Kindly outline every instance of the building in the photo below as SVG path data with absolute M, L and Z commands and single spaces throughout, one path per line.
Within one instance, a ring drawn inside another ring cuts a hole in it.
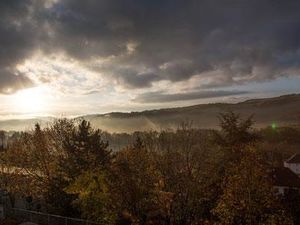
M 288 168 L 292 171 L 299 176 L 300 176 L 300 154 L 294 154 L 293 156 L 288 159 L 284 162 L 284 167 Z
M 293 171 L 286 167 L 279 167 L 277 168 L 273 168 L 271 172 L 271 176 L 274 188 L 277 194 L 285 195 L 288 191 L 294 190 L 299 191 L 300 189 L 300 179 Z

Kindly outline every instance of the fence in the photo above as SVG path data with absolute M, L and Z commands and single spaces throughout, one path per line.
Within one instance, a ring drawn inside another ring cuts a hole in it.
M 11 208 L 9 214 L 14 217 L 20 219 L 20 220 L 35 223 L 41 225 L 92 225 L 97 225 L 97 223 L 86 220 L 79 219 L 50 214 L 43 213 L 39 212 L 26 210 L 17 208 Z

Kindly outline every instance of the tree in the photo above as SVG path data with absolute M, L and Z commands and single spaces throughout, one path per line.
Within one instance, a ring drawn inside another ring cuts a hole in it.
M 224 181 L 224 189 L 223 194 L 220 198 L 216 207 L 213 212 L 218 218 L 221 224 L 243 224 L 247 225 L 258 224 L 291 224 L 290 216 L 286 215 L 283 218 L 283 210 L 275 196 L 271 182 L 271 181 L 267 172 L 267 167 L 262 163 L 259 155 L 255 149 L 249 148 L 245 151 L 240 162 L 236 164 L 228 171 Z
M 294 224 L 300 224 L 300 194 L 299 190 L 291 190 L 293 189 L 286 191 L 284 195 L 282 196 L 281 197 L 281 202 L 286 209 L 291 213 L 293 220 Z
M 78 211 L 72 206 L 72 202 L 77 198 L 77 194 L 67 193 L 65 189 L 77 180 L 82 173 L 99 169 L 107 166 L 110 159 L 110 152 L 108 149 L 108 143 L 103 142 L 101 138 L 101 132 L 98 130 L 93 130 L 88 122 L 82 121 L 77 127 L 75 121 L 63 119 L 55 121 L 49 128 L 41 129 L 39 124 L 35 124 L 35 128 L 31 133 L 25 132 L 14 143 L 6 154 L 5 163 L 9 168 L 18 168 L 19 174 L 27 177 L 30 192 L 24 193 L 35 198 L 42 198 L 47 203 L 48 211 L 54 213 L 70 216 L 78 216 Z
M 65 177 L 69 179 L 69 180 L 73 180 L 82 173 L 89 170 L 96 170 L 99 168 L 103 169 L 108 166 L 111 159 L 111 152 L 108 148 L 108 142 L 104 142 L 102 139 L 100 130 L 93 130 L 89 122 L 82 120 L 77 128 L 70 128 L 70 131 L 66 133 L 63 140 L 61 140 L 61 144 L 59 164 L 61 170 Z
M 224 171 L 230 163 L 238 162 L 243 154 L 243 150 L 250 144 L 255 144 L 258 139 L 258 135 L 254 131 L 253 126 L 254 122 L 251 116 L 245 119 L 246 120 L 241 119 L 239 114 L 235 114 L 232 110 L 224 113 L 221 113 L 219 117 L 221 131 L 214 131 L 213 142 L 215 144 L 224 151 Z
M 97 219 L 98 222 L 109 221 L 105 216 L 102 207 L 107 204 L 98 204 L 106 194 L 102 192 L 104 189 L 96 185 L 94 178 L 99 181 L 103 181 L 103 177 L 109 167 L 111 158 L 111 152 L 108 148 L 108 143 L 102 140 L 102 134 L 100 130 L 94 130 L 88 121 L 82 120 L 76 127 L 76 121 L 63 119 L 61 120 L 57 120 L 49 129 L 49 134 L 51 137 L 53 148 L 56 149 L 58 165 L 58 173 L 63 179 L 60 188 L 60 190 L 67 193 L 66 197 L 70 196 L 66 200 L 72 197 L 72 205 L 70 201 L 67 202 L 80 210 L 83 217 L 91 219 Z M 98 206 L 95 208 L 90 208 L 90 204 Z
M 0 150 L 3 150 L 4 149 L 5 141 L 5 131 L 1 130 L 0 131 L 0 137 L 1 143 Z
M 206 140 L 204 134 L 195 129 L 192 129 L 190 123 L 184 123 L 174 132 L 161 132 L 158 138 L 159 150 L 156 157 L 156 166 L 161 176 L 161 192 L 172 196 L 170 203 L 169 210 L 165 218 L 166 224 L 196 224 L 201 222 L 201 220 L 209 219 L 210 215 L 210 211 L 214 204 L 217 196 L 219 185 L 219 180 L 217 176 L 217 167 L 219 160 L 219 153 L 216 148 L 212 148 Z
M 65 189 L 69 193 L 78 195 L 78 197 L 74 202 L 73 200 L 73 205 L 79 208 L 82 214 L 82 217 L 86 218 L 104 225 L 115 224 L 116 218 L 116 214 L 112 200 L 111 196 L 111 192 L 108 183 L 106 175 L 103 171 L 87 171 L 82 174 L 72 183 Z
M 18 192 L 23 195 L 34 197 L 35 199 L 39 199 L 43 198 L 48 205 L 49 209 L 56 205 L 60 205 L 59 210 L 54 212 L 58 213 L 65 210 L 67 206 L 61 203 L 65 202 L 60 199 L 58 190 L 61 185 L 62 178 L 57 172 L 57 160 L 55 152 L 50 144 L 50 138 L 46 131 L 41 129 L 40 125 L 36 124 L 34 129 L 31 133 L 26 132 L 22 133 L 12 144 L 6 152 L 3 159 L 3 163 L 6 168 L 6 174 L 10 177 L 14 178 L 14 182 L 9 183 L 4 187 L 14 193 Z M 56 196 L 52 198 L 51 196 Z
M 105 171 L 109 165 L 111 157 L 110 149 L 108 151 L 108 143 L 103 141 L 101 135 L 101 131 L 92 129 L 91 124 L 83 119 L 76 127 L 76 121 L 72 120 L 62 119 L 54 122 L 48 131 L 52 141 L 51 143 L 56 152 L 58 171 L 57 169 L 58 179 L 62 178 L 56 192 L 50 192 L 53 193 L 61 193 L 65 203 L 75 206 L 81 210 L 87 218 L 87 210 L 84 206 L 86 203 L 81 192 L 80 185 L 86 176 L 83 175 L 87 173 L 96 174 L 100 171 Z M 51 198 L 55 202 L 56 195 L 52 195 Z M 72 212 L 71 206 L 67 208 Z
M 116 207 L 119 215 L 129 214 L 133 221 L 135 221 L 139 224 L 145 224 L 149 217 L 150 213 L 158 210 L 157 201 L 157 196 L 159 188 L 160 175 L 156 169 L 152 156 L 152 154 L 145 149 L 142 141 L 139 137 L 136 143 L 132 146 L 122 150 L 116 154 L 112 165 L 110 177 L 111 177 L 111 188 L 113 201 L 116 203 Z
M 14 167 L 19 169 L 21 174 L 25 175 L 30 178 L 35 185 L 32 188 L 32 194 L 37 195 L 41 195 L 47 188 L 50 182 L 55 169 L 55 157 L 52 153 L 51 149 L 49 146 L 49 141 L 48 137 L 45 133 L 41 128 L 39 124 L 36 124 L 34 130 L 30 133 L 22 133 L 20 137 L 10 148 L 6 155 L 7 155 L 5 164 L 12 168 Z M 14 156 L 18 155 L 18 157 Z

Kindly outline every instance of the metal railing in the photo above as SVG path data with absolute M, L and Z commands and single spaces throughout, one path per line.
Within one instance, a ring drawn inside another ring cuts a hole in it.
M 9 214 L 14 217 L 23 221 L 35 223 L 41 225 L 97 225 L 98 223 L 86 220 L 62 216 L 50 214 L 22 209 L 16 208 L 12 208 L 9 210 Z

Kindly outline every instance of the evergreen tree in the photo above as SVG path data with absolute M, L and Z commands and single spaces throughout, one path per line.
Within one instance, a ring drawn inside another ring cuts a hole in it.
M 69 179 L 73 180 L 82 173 L 88 170 L 93 170 L 102 169 L 108 166 L 111 159 L 111 152 L 108 148 L 108 143 L 103 141 L 101 137 L 101 131 L 92 129 L 91 124 L 83 119 L 77 128 L 72 130 L 71 134 L 65 138 L 62 143 L 62 152 L 60 160 L 60 166 L 65 176 Z

